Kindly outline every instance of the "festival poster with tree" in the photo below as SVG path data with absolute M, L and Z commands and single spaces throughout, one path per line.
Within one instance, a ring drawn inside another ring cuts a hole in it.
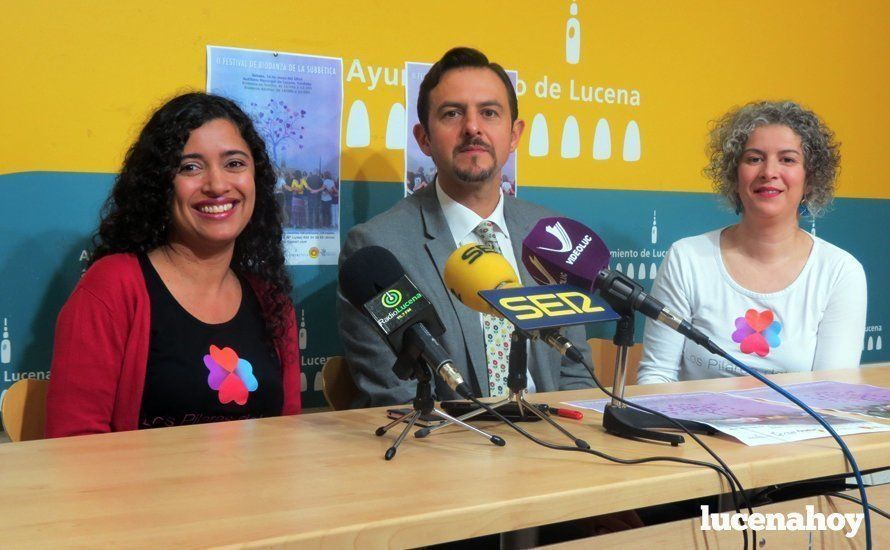
M 336 265 L 339 253 L 340 233 L 339 205 L 340 197 L 340 134 L 343 100 L 342 59 L 336 58 L 257 50 L 207 46 L 207 91 L 233 99 L 252 119 L 257 130 L 265 141 L 270 159 L 276 170 L 274 197 L 284 225 L 283 241 L 287 265 Z

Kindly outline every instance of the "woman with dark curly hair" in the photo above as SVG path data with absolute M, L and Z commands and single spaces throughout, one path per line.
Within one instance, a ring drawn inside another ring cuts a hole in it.
M 741 217 L 737 224 L 694 237 L 683 239 L 673 244 L 654 283 L 652 294 L 743 362 L 765 374 L 858 367 L 866 317 L 866 278 L 861 264 L 847 252 L 799 228 L 801 214 L 818 215 L 832 200 L 841 155 L 833 133 L 815 114 L 790 101 L 750 103 L 729 113 L 714 124 L 710 137 L 710 163 L 704 172 Z M 638 383 L 653 383 L 741 375 L 742 371 L 662 325 L 647 321 Z
M 189 93 L 170 100 L 153 114 L 128 153 L 103 210 L 90 266 L 58 316 L 47 406 L 46 436 L 53 437 L 291 414 L 300 412 L 300 365 L 294 309 L 288 297 L 292 287 L 284 266 L 281 219 L 274 194 L 276 178 L 264 144 L 247 115 L 229 99 L 202 93 Z

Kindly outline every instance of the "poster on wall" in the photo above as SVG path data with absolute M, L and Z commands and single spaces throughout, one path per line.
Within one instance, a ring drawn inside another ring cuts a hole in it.
M 283 243 L 287 265 L 336 265 L 340 247 L 340 135 L 343 99 L 342 59 L 289 53 L 211 46 L 207 46 L 207 91 L 233 99 L 248 113 L 266 143 L 270 159 L 276 169 L 277 179 L 273 195 L 281 211 L 284 228 Z
M 404 190 L 405 197 L 427 186 L 432 182 L 436 172 L 435 166 L 431 158 L 423 153 L 418 145 L 413 132 L 415 127 L 419 122 L 417 111 L 417 101 L 420 85 L 432 65 L 428 63 L 407 62 L 405 66 L 406 80 L 406 142 Z M 512 152 L 503 168 L 501 179 L 501 188 L 505 195 L 517 196 L 517 178 L 516 152 Z M 507 71 L 515 89 L 518 76 L 516 71 Z

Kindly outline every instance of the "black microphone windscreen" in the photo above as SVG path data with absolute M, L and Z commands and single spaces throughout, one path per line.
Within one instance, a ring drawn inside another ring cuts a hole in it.
M 368 246 L 358 250 L 345 260 L 339 271 L 338 278 L 340 289 L 345 298 L 355 307 L 361 310 L 363 305 L 384 289 L 389 287 L 405 275 L 404 269 L 396 258 L 388 249 L 377 246 Z

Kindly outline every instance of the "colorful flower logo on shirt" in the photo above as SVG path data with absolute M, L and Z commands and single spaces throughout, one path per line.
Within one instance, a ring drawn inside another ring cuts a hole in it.
M 735 320 L 736 331 L 732 335 L 732 340 L 740 344 L 740 350 L 746 354 L 756 353 L 759 357 L 766 357 L 771 348 L 779 347 L 781 341 L 779 336 L 782 326 L 778 321 L 774 321 L 773 311 L 767 310 L 760 312 L 754 309 L 746 310 L 745 317 L 740 317 Z
M 211 344 L 209 354 L 204 356 L 204 363 L 209 371 L 208 378 L 208 384 L 211 389 L 218 390 L 218 398 L 221 404 L 225 404 L 233 401 L 239 405 L 246 404 L 249 392 L 255 391 L 258 386 L 258 381 L 254 375 L 251 363 L 244 359 L 239 358 L 236 352 L 228 347 L 221 349 Z

